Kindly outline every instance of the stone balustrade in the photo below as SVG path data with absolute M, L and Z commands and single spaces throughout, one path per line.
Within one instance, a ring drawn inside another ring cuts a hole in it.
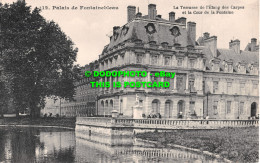
M 259 120 L 203 120 L 181 120 L 159 119 L 131 119 L 115 118 L 117 119 L 102 117 L 77 117 L 77 125 L 97 126 L 104 127 L 129 127 L 139 129 L 214 129 L 226 127 L 240 127 L 259 126 Z
M 242 127 L 253 126 L 257 126 L 259 125 L 259 121 L 257 120 L 177 120 L 157 119 L 133 119 L 134 127 L 141 128 L 152 128 L 171 129 L 197 129 L 213 129 L 225 127 Z
M 76 124 L 79 125 L 93 126 L 112 127 L 114 123 L 113 121 L 115 120 L 110 118 L 104 117 L 77 117 L 77 119 Z

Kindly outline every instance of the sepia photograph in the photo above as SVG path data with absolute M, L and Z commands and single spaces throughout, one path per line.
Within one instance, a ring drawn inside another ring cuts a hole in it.
M 246 162 L 253 163 L 259 162 L 259 8 L 259 0 L 129 0 L 0 0 L 0 163 L 161 163 L 242 163 Z

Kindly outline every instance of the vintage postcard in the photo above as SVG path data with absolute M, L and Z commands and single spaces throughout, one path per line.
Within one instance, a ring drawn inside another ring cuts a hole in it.
M 138 162 L 163 162 L 167 163 L 176 162 L 207 162 L 259 162 L 259 0 L 253 0 L 96 0 L 0 0 L 0 163 L 55 162 L 83 163 Z

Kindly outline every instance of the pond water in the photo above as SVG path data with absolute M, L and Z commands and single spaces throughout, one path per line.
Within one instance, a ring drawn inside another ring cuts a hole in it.
M 23 163 L 38 162 L 79 162 L 108 163 L 113 162 L 117 163 L 126 162 L 133 163 L 164 162 L 168 162 L 191 163 L 191 162 L 200 163 L 223 162 L 210 157 L 195 153 L 181 150 L 156 147 L 156 145 L 137 141 L 133 138 L 133 142 L 130 146 L 128 140 L 126 145 L 122 145 L 122 141 L 118 141 L 118 137 L 111 145 L 111 137 L 105 137 L 101 135 L 97 136 L 92 135 L 87 139 L 82 139 L 77 137 L 74 131 L 62 129 L 44 128 L 32 128 L 20 127 L 16 128 L 12 127 L 0 127 L 0 163 L 5 162 Z M 120 142 L 120 145 L 117 145 L 116 142 Z

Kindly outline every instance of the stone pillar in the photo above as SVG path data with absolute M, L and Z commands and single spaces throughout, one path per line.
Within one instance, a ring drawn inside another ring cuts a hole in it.
M 149 66 L 150 62 L 150 55 L 151 54 L 147 53 L 145 54 L 146 58 L 145 64 L 148 64 Z
M 176 119 L 179 117 L 177 117 L 178 111 L 178 106 L 177 108 L 178 104 L 178 101 L 180 100 L 177 100 L 173 102 L 173 108 L 172 113 L 172 117 Z
M 165 114 L 165 100 L 161 99 L 160 102 L 161 100 L 160 109 L 160 113 L 162 117 L 165 117 L 164 112 Z
M 186 83 L 185 90 L 188 90 L 189 92 L 189 76 L 188 78 L 189 74 L 187 72 L 186 77 Z
M 144 110 L 143 108 L 144 113 L 146 116 L 147 117 L 149 113 L 148 108 L 149 104 L 148 101 L 148 97 L 146 95 L 144 105 Z

